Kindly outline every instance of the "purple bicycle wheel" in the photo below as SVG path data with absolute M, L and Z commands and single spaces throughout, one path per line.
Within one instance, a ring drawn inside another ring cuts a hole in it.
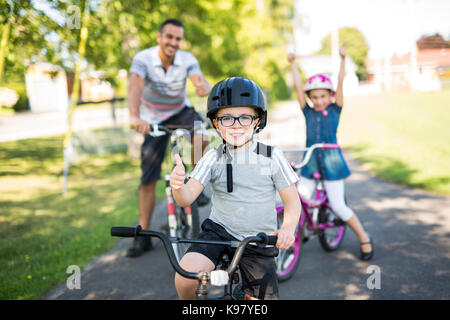
M 345 234 L 346 228 L 346 224 L 336 216 L 332 210 L 326 206 L 322 206 L 319 211 L 319 223 L 322 224 L 331 222 L 339 226 L 324 229 L 320 230 L 318 234 L 319 240 L 321 246 L 325 251 L 330 252 L 337 250 L 340 246 L 343 240 Z

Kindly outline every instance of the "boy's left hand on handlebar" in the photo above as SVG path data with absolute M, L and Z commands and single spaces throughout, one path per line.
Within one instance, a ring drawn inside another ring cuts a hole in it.
M 294 245 L 295 239 L 294 233 L 286 228 L 281 228 L 270 235 L 276 235 L 278 238 L 276 245 L 277 248 L 280 249 L 285 250 Z

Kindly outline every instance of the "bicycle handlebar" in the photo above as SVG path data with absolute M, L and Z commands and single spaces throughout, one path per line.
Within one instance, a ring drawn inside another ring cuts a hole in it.
M 246 246 L 251 243 L 256 243 L 262 246 L 271 245 L 275 245 L 277 241 L 277 236 L 269 236 L 264 233 L 261 233 L 256 236 L 247 237 L 241 241 L 222 241 L 200 240 L 176 238 L 170 238 L 163 233 L 150 230 L 145 230 L 139 225 L 136 227 L 111 227 L 111 236 L 124 237 L 149 236 L 158 238 L 162 241 L 170 262 L 175 271 L 182 276 L 187 278 L 200 280 L 200 277 L 204 275 L 204 272 L 195 273 L 184 270 L 179 264 L 176 257 L 171 243 L 176 241 L 182 243 L 193 243 L 217 245 L 224 245 L 237 248 L 233 258 L 226 272 L 230 275 L 234 272 L 241 258 Z
M 167 134 L 170 134 L 174 132 L 179 132 L 179 135 L 183 135 L 189 132 L 188 130 L 196 129 L 196 127 L 192 125 L 177 125 L 165 124 L 167 125 L 159 124 L 150 124 L 150 131 L 148 134 L 155 137 Z M 211 127 L 210 123 L 204 122 L 202 124 L 203 129 L 210 129 Z M 134 124 L 130 124 L 130 128 L 132 129 L 136 129 L 136 126 Z M 205 134 L 205 132 L 202 133 Z
M 289 151 L 306 151 L 306 152 L 305 156 L 300 164 L 296 164 L 293 169 L 299 169 L 305 166 L 309 161 L 311 157 L 314 150 L 319 148 L 326 149 L 341 149 L 341 148 L 338 144 L 322 143 L 316 143 L 307 148 L 284 149 L 283 150 L 284 152 Z
M 191 125 L 169 125 L 155 124 L 151 124 L 150 127 L 150 131 L 148 134 L 155 137 L 167 134 L 169 134 L 179 129 L 180 129 L 181 133 L 183 134 L 187 132 L 187 130 L 191 130 L 195 127 Z M 132 129 L 136 129 L 136 127 L 134 124 L 130 124 L 130 128 Z

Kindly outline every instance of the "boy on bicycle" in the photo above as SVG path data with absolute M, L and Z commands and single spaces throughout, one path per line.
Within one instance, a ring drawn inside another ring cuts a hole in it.
M 208 117 L 224 141 L 217 149 L 211 149 L 202 157 L 193 171 L 190 180 L 184 184 L 185 172 L 180 156 L 175 156 L 177 164 L 171 174 L 170 183 L 175 201 L 183 207 L 191 204 L 207 185 L 211 182 L 212 196 L 212 205 L 210 217 L 204 221 L 199 238 L 211 240 L 239 240 L 263 232 L 278 236 L 276 247 L 259 248 L 255 247 L 247 248 L 240 263 L 243 284 L 242 288 L 247 298 L 266 299 L 278 299 L 278 285 L 274 258 L 278 253 L 278 249 L 288 249 L 295 241 L 294 233 L 300 216 L 301 207 L 295 184 L 298 178 L 279 149 L 254 141 L 253 136 L 265 127 L 267 120 L 267 113 L 263 94 L 259 86 L 249 79 L 241 78 L 229 78 L 215 84 L 208 98 Z M 224 246 L 193 244 L 179 263 L 187 270 L 193 272 L 214 270 L 222 255 L 230 249 Z M 197 281 L 184 278 L 176 273 L 175 284 L 180 299 L 194 299 Z M 276 191 L 278 191 L 285 207 L 284 221 L 278 230 L 275 207 Z

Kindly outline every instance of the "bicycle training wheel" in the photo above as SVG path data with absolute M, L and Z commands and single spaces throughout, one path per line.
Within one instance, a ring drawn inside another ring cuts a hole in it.
M 322 206 L 319 211 L 319 223 L 321 224 L 329 222 L 333 222 L 339 226 L 331 228 L 327 228 L 319 231 L 318 235 L 320 244 L 325 251 L 330 252 L 337 250 L 341 244 L 343 240 L 345 233 L 346 228 L 346 224 L 335 215 L 332 210 L 324 206 Z
M 291 278 L 295 273 L 300 263 L 301 255 L 303 251 L 303 232 L 302 228 L 297 228 L 295 236 L 295 242 L 294 246 L 286 250 L 279 250 L 279 254 L 276 258 L 277 272 L 277 277 L 279 282 L 285 281 Z M 283 221 L 284 210 L 281 210 L 277 215 L 278 228 L 282 225 Z
M 175 213 L 177 225 L 176 230 L 176 237 L 181 238 L 194 239 L 198 236 L 200 227 L 199 222 L 199 216 L 198 207 L 195 201 L 189 207 L 183 208 L 179 206 L 175 203 Z M 174 245 L 178 260 L 182 260 L 181 259 L 191 244 L 187 243 L 175 243 Z

